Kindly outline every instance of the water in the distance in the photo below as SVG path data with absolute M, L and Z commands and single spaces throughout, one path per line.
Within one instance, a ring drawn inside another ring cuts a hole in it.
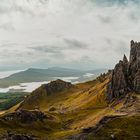
M 31 92 L 43 84 L 46 84 L 50 82 L 51 81 L 43 81 L 42 82 L 38 82 L 22 83 L 18 84 L 20 85 L 11 86 L 7 88 L 0 88 L 0 93 L 13 92 Z M 78 81 L 80 77 L 54 77 L 54 80 L 59 79 L 69 82 L 72 82 L 74 84 L 81 82 L 79 81 Z M 8 76 L 16 72 L 20 72 L 18 71 L 9 71 L 5 72 L 0 72 L 0 78 L 3 78 Z M 89 78 L 93 76 L 95 74 L 88 73 L 86 73 L 82 76 L 85 77 Z

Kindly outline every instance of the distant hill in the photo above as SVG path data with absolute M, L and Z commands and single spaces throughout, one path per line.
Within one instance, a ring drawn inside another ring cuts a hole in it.
M 21 83 L 32 82 L 36 82 L 49 81 L 63 78 L 70 77 L 74 77 L 76 78 L 71 78 L 71 82 L 75 82 L 77 81 L 81 82 L 83 81 L 90 80 L 90 78 L 94 78 L 102 72 L 103 72 L 107 71 L 105 69 L 93 70 L 85 71 L 72 69 L 57 67 L 51 67 L 53 68 L 43 69 L 31 68 L 24 71 L 18 72 L 11 75 L 5 78 L 0 79 L 0 87 L 3 88 L 11 86 L 20 84 Z M 88 73 L 89 73 L 93 74 L 89 76 L 84 75 Z

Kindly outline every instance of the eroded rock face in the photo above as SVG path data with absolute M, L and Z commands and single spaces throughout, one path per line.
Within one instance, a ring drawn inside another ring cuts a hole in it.
M 66 82 L 62 80 L 58 79 L 59 80 L 53 81 L 45 85 L 42 85 L 45 90 L 46 88 L 46 90 L 48 94 L 48 95 L 52 94 L 56 92 L 60 92 L 66 89 L 68 89 L 74 86 L 69 82 Z
M 29 136 L 23 135 L 14 135 L 14 133 L 11 137 L 7 137 L 2 140 L 36 140 L 36 139 Z
M 107 94 L 107 99 L 110 101 L 117 98 L 123 97 L 130 91 L 140 92 L 140 43 L 139 43 L 132 41 L 131 42 L 131 49 L 130 54 L 130 58 L 129 62 L 124 54 L 124 59 L 117 64 L 112 72 L 112 76 L 110 81 L 108 85 Z
M 0 138 L 0 139 L 5 140 L 37 140 L 37 139 L 31 136 L 22 134 L 15 134 L 8 131 L 7 134 L 6 134 L 1 137 Z
M 20 121 L 22 123 L 31 123 L 37 121 L 42 121 L 48 117 L 42 112 L 40 111 L 34 111 L 22 110 L 18 110 L 18 111 L 11 113 L 7 114 L 1 118 L 4 120 L 9 121 Z
M 139 71 L 135 74 L 134 83 L 133 81 L 134 86 L 134 90 L 137 92 L 139 92 L 140 90 L 140 70 L 137 70 Z
M 130 58 L 129 66 L 128 70 L 129 80 L 129 85 L 131 88 L 132 89 L 136 91 L 140 91 L 140 42 L 137 42 L 131 41 L 131 45 Z
M 121 61 L 117 64 L 112 72 L 112 77 L 110 82 L 108 86 L 107 95 L 108 93 L 108 99 L 111 100 L 115 98 L 119 98 L 121 96 L 125 96 L 125 95 L 129 89 L 128 90 L 127 81 L 127 74 L 128 62 L 126 57 L 125 55 L 123 61 Z
M 33 100 L 36 100 L 40 98 L 42 95 L 42 97 L 44 96 L 48 96 L 56 93 L 61 92 L 67 89 L 74 87 L 75 86 L 70 83 L 71 82 L 66 82 L 62 80 L 58 79 L 59 80 L 51 81 L 50 83 L 42 85 L 31 93 L 31 95 L 27 98 L 26 99 L 26 100 L 31 99 L 31 103 Z

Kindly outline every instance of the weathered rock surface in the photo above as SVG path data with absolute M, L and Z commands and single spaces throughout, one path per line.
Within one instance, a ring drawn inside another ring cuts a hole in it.
M 132 41 L 131 42 L 130 58 L 129 62 L 127 59 L 125 55 L 122 61 L 120 60 L 118 64 L 117 64 L 112 72 L 112 76 L 110 81 L 108 85 L 107 94 L 107 99 L 110 101 L 114 100 L 112 99 L 120 98 L 126 96 L 126 94 L 130 91 L 140 92 L 140 43 L 139 43 Z
M 74 86 L 69 82 L 66 82 L 62 80 L 58 79 L 59 80 L 53 81 L 45 85 L 42 85 L 43 88 L 47 90 L 46 91 L 48 95 L 52 94 L 56 92 L 60 92 L 66 89 L 68 89 Z
M 131 41 L 131 45 L 130 58 L 129 66 L 128 70 L 129 80 L 129 85 L 132 89 L 136 91 L 140 91 L 140 42 L 137 42 Z
M 15 134 L 8 131 L 7 134 L 6 134 L 1 137 L 0 138 L 2 140 L 37 140 L 37 139 L 31 136 L 22 134 Z
M 22 123 L 31 123 L 37 121 L 42 121 L 48 117 L 42 112 L 40 111 L 34 111 L 22 110 L 18 110 L 18 111 L 4 115 L 2 118 L 3 120 L 8 121 L 18 121 Z

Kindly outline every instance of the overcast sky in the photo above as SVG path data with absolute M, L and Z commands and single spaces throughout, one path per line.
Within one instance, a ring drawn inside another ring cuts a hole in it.
M 129 52 L 130 40 L 135 40 L 140 41 L 140 7 L 139 0 L 0 0 L 0 70 L 9 69 L 24 69 L 30 67 L 35 67 L 46 68 L 52 66 L 57 66 L 84 69 L 112 68 L 119 59 L 121 59 L 124 53 L 128 56 Z

